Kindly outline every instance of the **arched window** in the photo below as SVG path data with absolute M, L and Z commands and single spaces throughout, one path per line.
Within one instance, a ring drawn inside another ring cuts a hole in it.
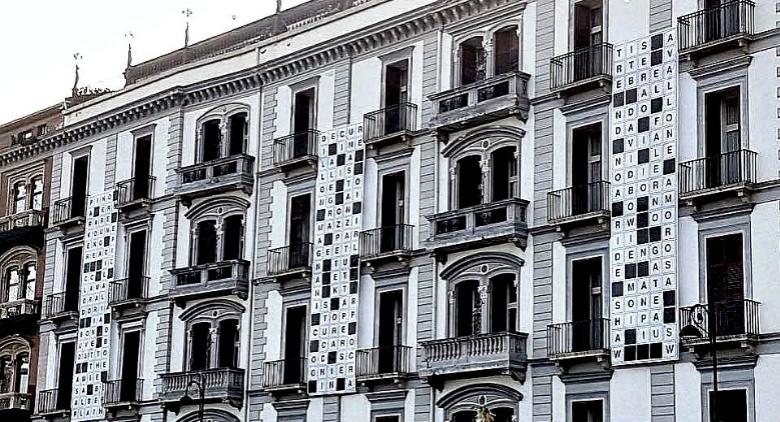
M 522 394 L 509 386 L 489 383 L 474 383 L 456 389 L 447 394 L 437 402 L 437 406 L 444 410 L 446 420 L 450 422 L 474 422 L 480 413 L 487 412 L 493 415 L 493 422 L 511 422 L 518 411 L 519 403 L 524 398 Z
M 230 301 L 223 300 L 221 301 L 199 304 L 187 310 L 181 317 L 187 324 L 187 333 L 186 368 L 191 371 L 202 370 L 213 368 L 236 368 L 238 364 L 240 341 L 240 319 L 244 309 L 241 305 Z
M 487 71 L 485 50 L 483 44 L 483 38 L 480 36 L 475 36 L 462 42 L 459 47 L 460 69 L 460 85 L 467 85 L 485 79 Z
M 39 211 L 43 209 L 43 199 L 44 187 L 43 180 L 41 176 L 37 176 L 32 179 L 32 188 L 31 209 Z
M 30 379 L 30 346 L 27 341 L 17 336 L 13 336 L 5 339 L 0 343 L 0 394 L 11 393 L 27 393 Z
M 9 251 L 0 258 L 0 290 L 1 298 L 4 303 L 14 302 L 22 300 L 35 300 L 35 284 L 37 275 L 35 251 L 30 248 L 19 248 Z
M 191 219 L 192 233 L 191 245 L 192 249 L 191 261 L 193 265 L 210 264 L 243 258 L 244 238 L 244 217 L 248 204 L 245 200 L 232 197 L 227 197 L 205 202 L 191 209 L 187 216 Z
M 247 149 L 249 120 L 249 110 L 246 105 L 238 104 L 220 106 L 206 113 L 198 122 L 198 143 L 196 161 L 201 162 L 206 162 L 226 157 L 245 153 Z
M 494 75 L 500 75 L 519 70 L 519 38 L 517 32 L 517 26 L 509 26 L 501 29 L 495 32 L 493 37 L 494 51 Z
M 27 198 L 27 187 L 25 181 L 20 181 L 15 184 L 13 189 L 14 207 L 13 212 L 18 213 L 26 210 Z

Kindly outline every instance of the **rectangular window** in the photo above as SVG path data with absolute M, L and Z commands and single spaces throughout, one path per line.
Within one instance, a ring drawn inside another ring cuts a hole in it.
M 146 255 L 147 233 L 144 229 L 130 233 L 129 240 L 127 267 L 127 299 L 142 298 L 145 281 L 146 271 Z
M 223 244 L 223 260 L 234 260 L 242 258 L 242 254 L 244 238 L 243 216 L 239 215 L 234 215 L 228 217 L 223 220 L 223 236 L 222 240 Z
M 309 242 L 311 209 L 311 197 L 308 193 L 304 195 L 296 196 L 292 198 L 290 203 L 289 224 L 289 242 L 291 246 L 298 245 Z
M 198 223 L 197 228 L 197 254 L 196 265 L 204 264 L 215 263 L 217 259 L 217 237 L 216 222 L 213 220 L 207 220 Z
M 706 269 L 707 295 L 708 301 L 714 305 L 717 318 L 715 319 L 717 335 L 732 335 L 743 334 L 745 330 L 744 285 L 743 241 L 742 234 L 732 234 L 724 236 L 708 238 L 706 244 Z
M 577 128 L 572 131 L 571 161 L 570 165 L 571 183 L 571 207 L 573 215 L 583 214 L 601 209 L 607 200 L 603 197 L 604 193 L 597 183 L 602 181 L 602 127 L 600 122 L 586 126 Z
M 400 372 L 402 368 L 400 368 L 402 355 L 400 350 L 397 346 L 402 346 L 403 330 L 403 316 L 404 312 L 403 303 L 403 292 L 400 290 L 394 290 L 380 293 L 378 298 L 379 322 L 377 335 L 378 357 L 378 368 L 380 373 L 387 373 Z
M 66 266 L 64 311 L 69 311 L 78 312 L 80 296 L 80 289 L 82 257 L 82 247 L 75 247 L 67 249 Z
M 284 384 L 293 384 L 301 382 L 303 378 L 304 364 L 306 346 L 307 312 L 307 306 L 294 306 L 286 309 L 284 339 Z
M 124 334 L 123 339 L 122 360 L 120 393 L 120 401 L 126 402 L 136 400 L 136 383 L 139 375 L 140 341 L 140 331 L 132 331 Z
M 374 421 L 377 422 L 400 422 L 400 417 L 396 415 L 391 415 L 393 416 L 381 416 L 375 417 Z
M 316 91 L 314 87 L 295 92 L 293 100 L 293 134 L 298 134 L 307 132 L 309 130 L 316 129 L 315 113 L 316 99 Z
M 135 139 L 135 151 L 133 169 L 134 184 L 133 187 L 133 199 L 149 198 L 150 194 L 149 190 L 150 186 L 149 180 L 151 173 L 152 135 L 147 135 Z
M 239 344 L 239 320 L 231 319 L 221 321 L 219 325 L 219 359 L 218 366 L 222 368 L 235 368 L 238 366 Z
M 207 369 L 210 367 L 211 345 L 211 325 L 207 322 L 201 322 L 193 324 L 190 330 L 190 349 L 189 368 L 194 371 Z
M 603 42 L 602 9 L 602 0 L 581 0 L 576 3 L 574 7 L 574 48 L 575 50 L 592 46 Z
M 88 190 L 89 157 L 87 156 L 77 157 L 73 162 L 73 166 L 71 188 L 71 204 L 70 217 L 72 218 L 85 216 L 86 201 Z
M 572 422 L 603 422 L 603 400 L 589 400 L 587 401 L 575 401 L 571 403 L 572 418 Z
M 572 351 L 576 352 L 594 350 L 600 348 L 603 342 L 603 337 L 601 319 L 602 315 L 602 257 L 597 257 L 572 261 L 571 292 Z
M 230 116 L 228 123 L 229 125 L 229 155 L 243 154 L 246 149 L 247 137 L 248 134 L 247 113 L 238 113 Z
M 716 422 L 714 415 L 714 410 L 715 402 L 719 404 L 717 410 L 717 420 L 731 422 L 748 422 L 747 411 L 747 391 L 744 389 L 737 389 L 733 390 L 720 390 L 716 396 L 714 391 L 709 391 L 709 406 L 710 416 L 709 421 Z
M 63 342 L 60 346 L 60 351 L 57 384 L 58 392 L 56 402 L 56 409 L 71 409 L 72 388 L 74 372 L 75 352 L 75 342 Z

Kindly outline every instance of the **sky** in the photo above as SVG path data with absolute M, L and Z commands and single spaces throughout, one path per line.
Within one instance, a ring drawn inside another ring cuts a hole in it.
M 276 10 L 276 0 L 135 0 L 128 2 L 101 0 L 26 0 L 22 1 L 0 1 L 0 123 L 7 122 L 60 102 L 69 95 L 74 79 L 74 54 L 79 53 L 80 86 L 120 89 L 124 85 L 123 72 L 126 66 L 128 40 L 132 45 L 133 62 L 138 63 L 182 47 L 184 43 L 185 15 L 181 12 L 188 8 L 193 12 L 190 18 L 190 42 L 193 43 L 271 14 Z M 284 10 L 306 0 L 282 0 Z

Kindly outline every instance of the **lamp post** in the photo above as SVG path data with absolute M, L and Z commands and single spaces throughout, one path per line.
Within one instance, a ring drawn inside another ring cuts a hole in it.
M 198 389 L 199 404 L 198 407 L 198 421 L 203 422 L 204 420 L 204 413 L 205 391 L 205 386 L 204 375 L 202 371 L 198 371 L 198 380 L 192 379 L 190 380 L 185 389 L 185 395 L 182 400 L 185 401 L 191 401 L 192 399 L 189 395 L 189 391 L 191 386 L 195 385 Z
M 694 338 L 701 338 L 703 333 L 708 337 L 712 358 L 712 376 L 714 400 L 709 400 L 710 407 L 709 410 L 711 422 L 720 422 L 718 408 L 718 369 L 717 342 L 716 338 L 717 332 L 717 318 L 716 305 L 710 301 L 707 305 L 699 304 L 693 305 L 690 309 L 690 323 L 699 332 L 686 332 L 685 328 L 681 333 L 681 337 Z

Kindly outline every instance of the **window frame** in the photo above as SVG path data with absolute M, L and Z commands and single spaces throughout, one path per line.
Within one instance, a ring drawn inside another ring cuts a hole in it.
M 229 157 L 230 134 L 228 129 L 230 119 L 233 115 L 244 113 L 245 117 L 246 133 L 244 137 L 242 154 L 247 154 L 248 152 L 251 135 L 250 125 L 251 121 L 251 105 L 242 103 L 226 103 L 213 108 L 202 115 L 196 120 L 196 134 L 195 147 L 193 157 L 193 164 L 203 164 Z M 213 121 L 218 121 L 220 130 L 219 151 L 219 157 L 208 162 L 203 160 L 204 152 L 204 124 Z M 154 136 L 151 141 L 154 142 Z

